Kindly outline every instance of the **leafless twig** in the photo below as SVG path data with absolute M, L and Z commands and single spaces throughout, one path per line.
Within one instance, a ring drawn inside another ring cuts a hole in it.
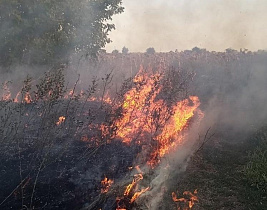
M 199 152 L 201 149 L 202 151 L 203 146 L 216 134 L 214 133 L 213 133 L 210 135 L 208 135 L 210 131 L 211 127 L 209 127 L 208 130 L 207 130 L 203 140 L 201 144 L 198 148 L 194 153 L 195 154 Z M 200 135 L 199 138 L 200 140 Z

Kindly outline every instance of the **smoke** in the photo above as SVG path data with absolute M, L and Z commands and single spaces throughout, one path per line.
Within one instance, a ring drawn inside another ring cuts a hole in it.
M 172 185 L 171 181 L 173 177 L 179 177 L 181 173 L 183 173 L 187 169 L 188 162 L 195 151 L 198 144 L 197 140 L 199 139 L 199 134 L 205 129 L 201 127 L 199 119 L 193 123 L 188 131 L 184 137 L 185 143 L 177 148 L 175 151 L 167 155 L 160 164 L 155 172 L 155 175 L 150 184 L 151 190 L 144 194 L 146 199 L 139 202 L 144 202 L 150 209 L 162 209 L 162 202 L 164 198 L 168 192 L 168 187 Z
M 219 71 L 214 70 L 215 75 L 223 81 L 217 83 L 220 87 L 214 94 L 205 110 L 207 117 L 211 118 L 211 124 L 216 124 L 223 127 L 234 134 L 237 133 L 243 133 L 243 135 L 247 135 L 265 124 L 267 113 L 266 103 L 267 101 L 267 95 L 265 91 L 267 87 L 265 80 L 267 73 L 266 68 L 267 64 L 264 57 L 259 56 L 250 60 L 250 65 L 246 61 L 240 62 L 240 66 L 234 66 L 230 69 L 231 75 L 229 76 L 225 75 L 224 77 L 217 75 Z
M 185 137 L 186 143 L 175 151 L 164 158 L 151 177 L 150 188 L 137 202 L 145 201 L 151 209 L 157 209 L 166 192 L 166 188 L 170 183 L 170 176 L 177 175 L 185 171 L 188 161 L 199 144 L 199 134 L 203 135 L 210 126 L 214 132 L 233 135 L 240 134 L 245 138 L 265 123 L 267 116 L 267 85 L 266 81 L 267 75 L 267 67 L 266 54 L 256 55 L 244 55 L 213 54 L 206 52 L 199 60 L 195 61 L 193 56 L 179 58 L 180 69 L 193 70 L 196 74 L 190 92 L 200 98 L 202 104 L 201 109 L 204 113 L 204 117 L 201 122 L 197 121 L 192 124 Z M 132 51 L 143 51 L 148 47 L 155 47 L 157 51 L 167 51 L 176 49 L 187 49 L 197 46 L 211 50 L 223 50 L 229 47 L 236 48 L 247 48 L 253 50 L 267 47 L 264 41 L 267 34 L 265 25 L 266 15 L 265 10 L 267 2 L 255 0 L 220 1 L 209 0 L 199 1 L 195 0 L 187 1 L 164 1 L 158 0 L 149 4 L 141 0 L 132 1 L 125 0 L 126 12 L 114 19 L 118 29 L 110 35 L 114 42 L 106 48 L 109 49 L 117 48 L 121 49 L 124 45 Z M 79 79 L 78 85 L 80 89 L 86 90 L 95 76 L 99 84 L 98 88 L 99 92 L 103 86 L 103 80 L 109 72 L 114 76 L 107 89 L 113 88 L 116 93 L 123 81 L 133 75 L 141 63 L 146 64 L 145 57 L 134 55 L 101 58 L 98 63 L 92 63 L 77 55 L 73 55 L 70 64 L 65 68 L 64 72 L 68 87 L 73 88 L 75 82 Z M 48 66 L 19 66 L 11 66 L 9 72 L 1 73 L 0 82 L 12 81 L 11 90 L 13 94 L 21 89 L 23 81 L 28 73 L 36 80 L 42 76 L 44 71 L 54 71 Z M 83 27 L 79 28 L 83 34 Z M 142 169 L 145 173 L 148 169 Z M 6 28 L 1 28 L 4 32 Z
M 204 113 L 204 117 L 200 122 L 196 121 L 190 128 L 185 139 L 185 145 L 181 146 L 173 153 L 166 156 L 157 169 L 151 182 L 151 187 L 150 191 L 145 193 L 141 202 L 146 202 L 150 209 L 161 209 L 164 197 L 168 192 L 170 197 L 172 197 L 167 188 L 173 185 L 173 177 L 179 179 L 186 168 L 191 157 L 203 141 L 205 133 L 211 128 L 209 134 L 214 133 L 225 141 L 235 144 L 240 144 L 251 136 L 256 131 L 266 124 L 267 114 L 267 110 L 266 106 L 267 100 L 267 95 L 266 91 L 267 87 L 266 81 L 267 75 L 267 69 L 266 54 L 263 54 L 251 56 L 240 53 L 237 60 L 234 59 L 216 66 L 210 63 L 211 59 L 215 63 L 223 57 L 214 57 L 210 54 L 211 58 L 206 62 L 199 61 L 195 62 L 191 61 L 191 65 L 195 65 L 196 76 L 192 85 L 194 87 L 191 91 L 200 97 L 202 104 L 201 109 Z M 183 68 L 189 68 L 188 64 L 184 64 Z M 211 141 L 216 139 L 215 136 Z M 231 56 L 226 54 L 223 56 Z
M 267 3 L 259 0 L 241 0 L 233 1 L 207 0 L 201 1 L 195 0 L 185 1 L 179 1 L 173 0 L 167 1 L 159 0 L 150 2 L 139 0 L 136 1 L 124 0 L 125 9 L 125 13 L 114 18 L 116 25 L 116 30 L 110 34 L 113 43 L 107 46 L 107 50 L 120 49 L 125 45 L 133 52 L 142 52 L 149 47 L 153 47 L 158 51 L 168 51 L 177 49 L 180 50 L 191 49 L 196 46 L 210 50 L 219 51 L 223 51 L 230 47 L 235 49 L 246 48 L 252 50 L 262 49 L 267 47 L 264 42 L 267 32 L 265 25 Z

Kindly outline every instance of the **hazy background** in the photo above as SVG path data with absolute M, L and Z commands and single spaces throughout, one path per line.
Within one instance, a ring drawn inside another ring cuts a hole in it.
M 115 16 L 113 20 L 116 25 L 116 29 L 110 35 L 113 42 L 106 46 L 107 51 L 111 51 L 115 49 L 121 50 L 123 46 L 128 47 L 131 52 L 143 52 L 149 47 L 153 47 L 158 51 L 168 51 L 177 49 L 179 50 L 191 49 L 196 46 L 209 50 L 222 51 L 229 47 L 235 49 L 246 48 L 250 50 L 267 49 L 267 22 L 266 24 L 267 16 L 267 0 L 166 0 L 124 0 L 123 4 L 125 8 L 125 13 Z

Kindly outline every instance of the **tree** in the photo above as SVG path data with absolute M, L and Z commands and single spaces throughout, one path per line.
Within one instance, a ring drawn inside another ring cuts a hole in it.
M 228 48 L 224 51 L 227 51 L 225 52 L 231 54 L 238 53 L 238 51 L 234 49 L 230 48 Z
M 124 46 L 122 49 L 122 53 L 124 54 L 128 54 L 129 50 L 129 49 Z
M 146 50 L 147 55 L 148 54 L 155 54 L 155 49 L 152 47 L 148 48 Z
M 114 24 L 108 23 L 112 18 L 113 15 L 123 12 L 122 0 L 78 0 L 38 0 L 2 0 L 0 3 L 0 27 L 1 31 L 0 40 L 0 50 L 1 54 L 0 61 L 0 65 L 5 66 L 15 63 L 46 64 L 61 60 L 67 59 L 70 54 L 76 53 L 83 53 L 88 56 L 96 56 L 99 50 L 111 41 L 108 37 L 108 33 L 115 28 Z
M 202 52 L 200 51 L 202 50 L 198 47 L 194 47 L 193 49 L 192 47 L 192 51 L 198 53 Z

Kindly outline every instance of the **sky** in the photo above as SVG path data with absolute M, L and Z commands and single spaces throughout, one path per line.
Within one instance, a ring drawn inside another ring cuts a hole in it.
M 123 0 L 123 5 L 125 9 L 124 13 L 114 16 L 113 22 L 116 26 L 116 30 L 110 33 L 110 38 L 114 41 L 106 46 L 107 51 L 109 52 L 115 49 L 121 50 L 124 45 L 132 52 L 143 52 L 149 47 L 154 47 L 156 51 L 166 52 L 176 50 L 180 51 L 192 48 L 196 46 L 202 48 L 212 51 L 223 51 L 228 48 L 238 49 L 245 48 L 254 51 L 261 49 L 267 49 L 267 0 Z

